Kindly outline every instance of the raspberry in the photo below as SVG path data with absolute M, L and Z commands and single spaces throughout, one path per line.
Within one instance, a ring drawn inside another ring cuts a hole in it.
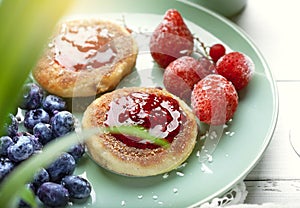
M 195 113 L 199 120 L 205 123 L 213 125 L 220 125 L 224 124 L 232 118 L 238 106 L 238 95 L 235 88 L 232 83 L 222 76 L 220 75 L 215 74 L 207 76 L 196 84 L 192 92 L 191 99 L 191 105 Z
M 191 54 L 193 50 L 194 42 L 193 36 L 184 21 L 181 15 L 178 11 L 174 9 L 169 9 L 165 14 L 162 22 L 157 26 L 152 35 L 150 41 L 150 51 L 153 58 L 158 64 L 160 67 L 165 68 L 167 67 L 169 63 L 182 56 Z
M 163 78 L 163 82 L 166 89 L 173 94 L 181 98 L 186 101 L 190 101 L 191 93 L 195 84 L 199 81 L 206 76 L 214 72 L 214 67 L 207 58 L 203 58 L 199 60 L 189 56 L 183 56 L 170 63 L 167 67 L 164 72 Z
M 249 57 L 242 53 L 238 52 L 232 52 L 225 55 L 221 58 L 220 58 L 216 64 L 216 70 L 219 74 L 223 76 L 228 80 L 232 82 L 236 89 L 238 91 L 246 87 L 251 79 L 253 71 L 254 71 L 254 65 L 252 61 Z
M 209 54 L 215 64 L 222 56 L 224 56 L 226 52 L 226 51 L 225 47 L 221 44 L 214 44 L 214 45 L 210 47 Z

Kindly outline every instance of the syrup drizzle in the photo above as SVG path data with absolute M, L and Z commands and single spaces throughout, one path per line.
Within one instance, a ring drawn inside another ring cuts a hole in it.
M 139 125 L 148 130 L 150 134 L 156 137 L 166 139 L 170 144 L 176 135 L 180 132 L 180 128 L 182 128 L 182 124 L 186 118 L 183 114 L 177 101 L 170 97 L 162 95 L 158 96 L 154 94 L 150 94 L 143 92 L 134 92 L 128 95 L 118 98 L 110 103 L 110 108 L 106 114 L 106 121 L 103 123 L 108 126 L 133 125 Z M 142 149 L 148 148 L 153 149 L 160 147 L 160 146 L 144 140 L 131 136 L 120 134 L 113 134 L 113 136 L 127 145 Z
M 103 28 L 99 26 L 71 26 L 63 25 L 60 34 L 54 39 L 52 44 L 53 46 L 54 57 L 54 61 L 67 69 L 78 71 L 86 69 L 93 69 L 98 68 L 105 65 L 113 63 L 116 57 L 117 50 L 114 46 L 113 41 L 113 35 L 110 34 L 107 29 Z

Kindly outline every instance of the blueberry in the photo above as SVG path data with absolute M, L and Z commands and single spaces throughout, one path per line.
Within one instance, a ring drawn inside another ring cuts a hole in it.
M 66 103 L 62 98 L 55 95 L 49 95 L 47 96 L 46 96 L 42 103 L 42 107 L 48 112 L 50 113 L 54 113 L 56 111 L 62 111 L 66 109 Z
M 30 131 L 32 131 L 33 127 L 38 123 L 42 122 L 43 123 L 49 123 L 50 119 L 50 117 L 48 113 L 44 110 L 41 108 L 37 109 L 30 110 L 25 113 L 24 122 L 24 126 Z
M 35 136 L 28 133 L 27 132 L 27 136 L 31 139 L 34 149 L 35 152 L 38 151 L 42 150 L 43 146 L 38 137 Z
M 39 138 L 27 132 L 19 132 L 17 136 L 13 137 L 13 140 L 16 144 L 18 141 L 22 136 L 27 137 L 29 138 L 33 146 L 34 150 L 34 151 L 38 151 L 42 150 L 43 145 L 42 144 L 39 140 Z
M 7 151 L 8 147 L 13 145 L 14 143 L 12 139 L 10 138 L 12 137 L 7 136 L 3 136 L 1 137 L 0 138 L 0 154 L 3 156 L 7 156 Z
M 50 164 L 48 168 L 45 169 L 48 171 L 50 177 L 50 181 L 54 182 L 58 182 L 64 177 L 68 175 L 71 175 L 74 171 L 76 166 L 75 161 L 75 160 L 72 155 L 71 155 L 68 153 L 64 153 L 58 157 L 54 162 Z
M 61 183 L 69 192 L 70 198 L 77 199 L 85 199 L 89 197 L 91 192 L 91 186 L 89 182 L 86 179 L 79 176 L 73 175 L 69 176 L 67 176 L 63 178 Z
M 44 145 L 48 143 L 49 142 L 54 139 L 52 131 L 52 128 L 50 124 L 40 123 L 39 123 L 35 125 L 33 129 L 33 134 L 37 137 L 38 137 L 40 142 Z
M 68 153 L 72 155 L 76 162 L 78 162 L 81 157 L 82 157 L 85 152 L 85 148 L 84 144 L 78 143 L 80 144 L 73 145 L 68 151 Z
M 50 181 L 50 177 L 49 174 L 46 169 L 43 168 L 35 174 L 33 178 L 32 184 L 35 189 L 38 189 L 43 183 L 48 182 Z
M 51 120 L 51 124 L 54 135 L 54 136 L 59 137 L 64 135 L 75 130 L 75 125 L 74 127 L 75 121 L 75 119 L 71 112 L 65 111 L 61 111 L 54 115 Z
M 17 136 L 16 143 L 13 145 L 9 146 L 7 150 L 8 158 L 14 162 L 20 162 L 27 159 L 28 158 L 34 153 L 34 145 L 29 136 L 21 135 L 22 136 Z
M 55 183 L 51 182 L 45 182 L 47 183 L 43 183 L 37 191 L 37 195 L 40 200 L 40 201 L 44 203 L 44 205 L 51 207 L 61 207 L 66 206 L 69 200 L 69 194 L 67 189 L 60 184 Z
M 20 108 L 27 110 L 35 109 L 40 107 L 44 96 L 44 92 L 42 88 L 36 84 L 34 83 L 27 83 L 23 88 L 22 96 L 22 100 L 20 106 Z
M 7 158 L 0 158 L 0 183 L 4 178 L 4 177 L 12 171 L 15 166 L 13 162 Z
M 27 202 L 22 199 L 20 199 L 18 206 L 18 208 L 31 208 L 31 205 L 27 203 Z
M 8 136 L 12 137 L 16 135 L 18 131 L 18 121 L 16 117 L 12 114 L 9 114 L 8 117 L 9 117 L 6 124 L 4 126 L 6 133 Z

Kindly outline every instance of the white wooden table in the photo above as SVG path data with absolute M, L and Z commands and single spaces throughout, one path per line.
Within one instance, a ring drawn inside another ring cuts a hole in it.
M 300 0 L 287 0 L 283 1 L 277 0 L 248 0 L 248 3 L 244 11 L 238 16 L 231 19 L 237 24 L 250 36 L 264 56 L 276 80 L 279 93 L 279 116 L 277 126 L 272 140 L 260 162 L 245 179 L 248 193 L 245 203 L 256 204 L 267 203 L 267 202 L 284 204 L 291 203 L 296 203 L 300 205 L 300 158 L 295 152 L 289 142 L 289 137 L 298 137 L 300 141 L 300 55 L 300 22 Z

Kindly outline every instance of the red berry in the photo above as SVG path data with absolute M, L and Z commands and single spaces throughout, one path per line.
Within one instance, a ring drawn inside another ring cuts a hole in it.
M 221 44 L 216 44 L 212 46 L 211 45 L 209 52 L 209 54 L 213 61 L 214 62 L 216 63 L 221 57 L 225 55 L 226 51 L 225 47 Z
M 167 67 L 164 72 L 163 78 L 163 82 L 166 89 L 170 92 L 186 101 L 190 101 L 191 93 L 194 86 L 198 81 L 202 79 L 206 76 L 214 72 L 214 67 L 208 59 L 204 58 L 198 60 L 192 57 L 188 56 L 183 56 L 170 63 Z
M 205 123 L 213 125 L 223 125 L 232 118 L 238 106 L 238 95 L 232 83 L 222 76 L 217 74 L 213 74 L 207 76 L 196 84 L 192 92 L 191 101 L 191 105 L 195 113 L 199 120 Z
M 181 15 L 178 11 L 174 9 L 169 9 L 165 14 L 162 22 L 157 26 L 152 35 L 150 41 L 150 51 L 153 58 L 162 68 L 166 68 L 169 63 L 182 56 L 191 54 L 193 50 L 194 43 L 193 36 L 184 21 Z
M 216 69 L 217 73 L 223 76 L 227 79 L 232 82 L 236 89 L 238 91 L 246 87 L 251 79 L 253 71 L 254 71 L 254 64 L 250 58 L 244 54 L 239 52 L 232 52 L 223 56 L 216 64 Z

